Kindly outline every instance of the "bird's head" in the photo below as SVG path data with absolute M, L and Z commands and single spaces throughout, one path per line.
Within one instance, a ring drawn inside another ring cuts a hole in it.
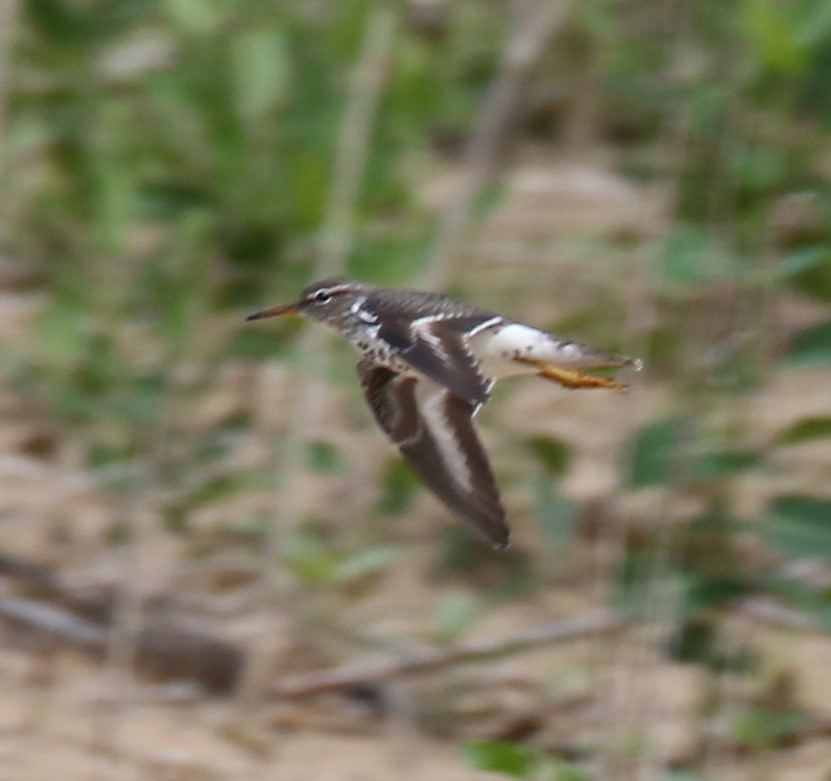
M 248 321 L 291 314 L 302 314 L 324 322 L 335 322 L 346 313 L 358 297 L 367 291 L 367 287 L 357 282 L 345 279 L 326 279 L 309 284 L 302 292 L 298 300 L 292 303 L 278 306 L 260 311 L 247 317 Z

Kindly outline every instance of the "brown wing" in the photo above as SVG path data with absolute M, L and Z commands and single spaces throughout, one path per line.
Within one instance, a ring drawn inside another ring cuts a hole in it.
M 460 397 L 480 405 L 487 401 L 492 381 L 481 374 L 478 362 L 468 346 L 468 337 L 487 324 L 501 322 L 501 317 L 440 295 L 403 290 L 384 290 L 382 295 L 369 295 L 365 303 L 366 309 L 380 315 L 378 337 L 390 345 L 398 355 L 416 370 Z
M 471 417 L 477 405 L 446 390 L 440 390 L 422 401 L 416 392 L 419 382 L 416 377 L 400 374 L 365 359 L 359 363 L 358 369 L 365 395 L 378 423 L 421 479 L 454 514 L 497 548 L 504 548 L 508 545 L 509 530 L 505 522 L 505 513 L 487 456 L 473 426 Z

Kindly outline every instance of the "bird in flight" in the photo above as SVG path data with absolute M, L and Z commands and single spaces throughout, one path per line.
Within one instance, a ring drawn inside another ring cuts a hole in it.
M 532 374 L 552 380 L 568 388 L 604 388 L 622 392 L 626 387 L 607 377 L 586 372 L 590 368 L 632 366 L 639 371 L 641 360 L 600 351 L 437 293 L 403 289 L 382 289 L 346 279 L 326 279 L 307 285 L 296 302 L 260 311 L 248 317 L 247 321 L 291 314 L 304 315 L 340 331 L 362 354 L 357 369 L 362 388 L 376 421 L 420 478 L 453 513 L 497 549 L 508 547 L 509 534 L 505 509 L 486 454 L 472 420 L 487 401 L 496 379 L 514 375 Z

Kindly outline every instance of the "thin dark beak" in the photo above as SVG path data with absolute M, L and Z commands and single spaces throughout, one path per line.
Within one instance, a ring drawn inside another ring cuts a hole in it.
M 292 314 L 297 314 L 299 310 L 299 303 L 291 303 L 293 304 L 284 305 L 262 310 L 246 317 L 246 321 L 253 321 L 261 319 Z

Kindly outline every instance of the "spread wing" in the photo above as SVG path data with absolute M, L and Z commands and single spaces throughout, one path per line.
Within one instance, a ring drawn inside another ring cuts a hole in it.
M 443 388 L 423 398 L 417 391 L 420 382 L 413 376 L 400 374 L 367 360 L 359 362 L 358 370 L 365 395 L 378 423 L 421 479 L 454 514 L 497 548 L 504 548 L 508 545 L 509 530 L 505 522 L 505 513 L 486 453 L 472 424 L 472 416 L 478 405 Z
M 483 329 L 503 321 L 502 317 L 451 300 L 436 294 L 425 294 L 414 291 L 383 291 L 384 296 L 368 295 L 365 306 L 368 310 L 378 315 L 378 337 L 390 345 L 397 355 L 417 370 L 457 396 L 480 405 L 486 403 L 493 382 L 480 373 L 477 361 L 468 344 L 469 338 Z M 435 310 L 429 314 L 422 314 L 425 304 Z

